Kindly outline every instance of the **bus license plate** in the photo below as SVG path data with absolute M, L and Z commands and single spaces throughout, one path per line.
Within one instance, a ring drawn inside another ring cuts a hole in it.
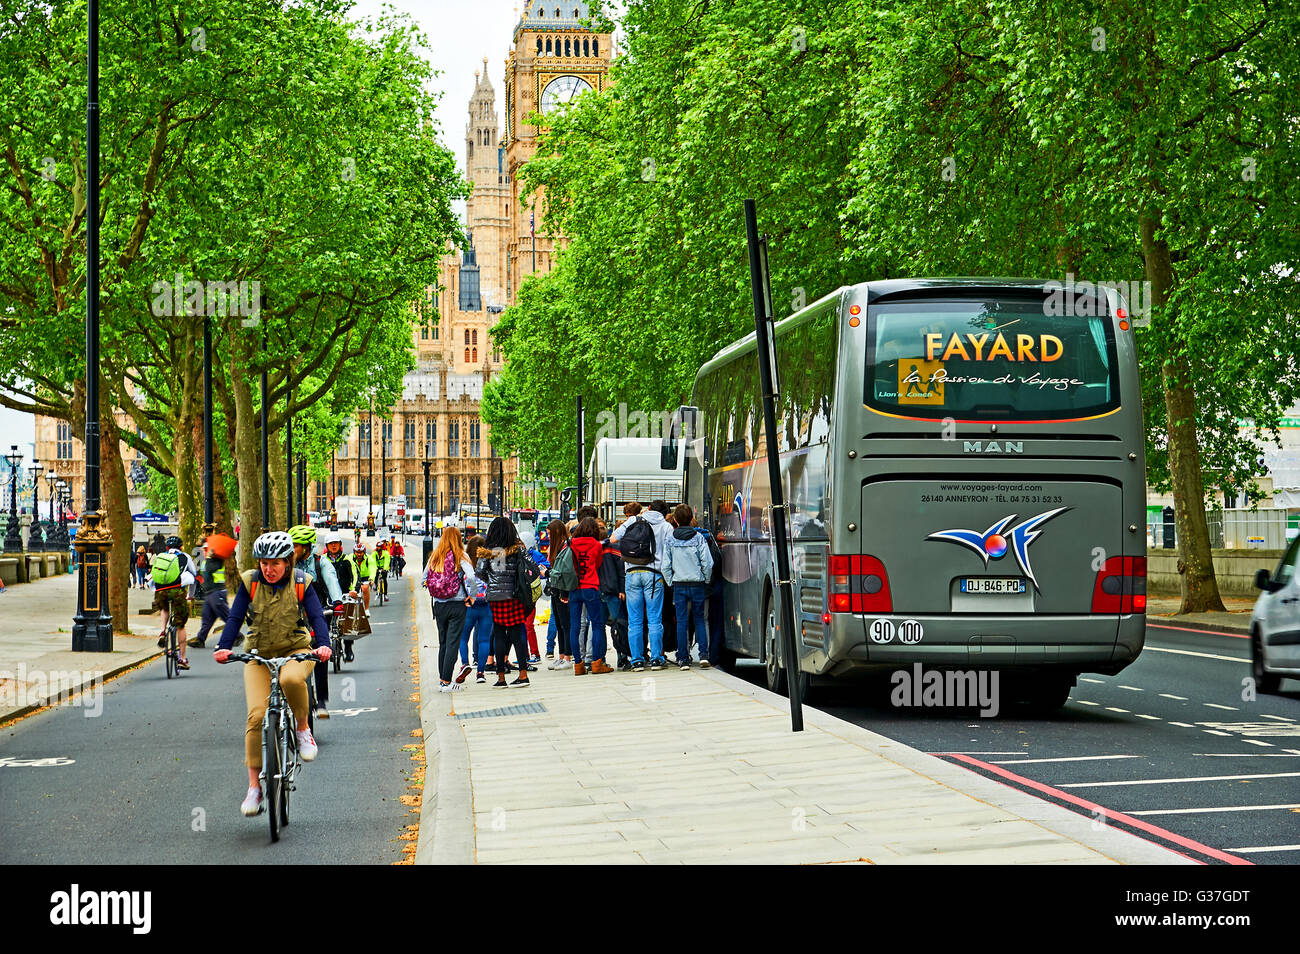
M 968 594 L 1021 594 L 1026 592 L 1026 580 L 1022 578 L 960 578 L 960 592 Z

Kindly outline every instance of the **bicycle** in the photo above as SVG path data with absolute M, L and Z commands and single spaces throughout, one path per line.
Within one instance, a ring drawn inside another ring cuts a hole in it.
M 177 640 L 177 631 L 174 619 L 170 618 L 165 631 L 166 639 L 164 655 L 167 679 L 171 679 L 179 674 L 180 670 L 178 664 L 179 654 Z
M 387 596 L 387 571 L 382 569 L 377 571 L 376 587 L 381 607 L 385 603 Z
M 263 657 L 257 654 L 232 653 L 228 660 L 246 663 L 254 662 L 267 666 L 271 674 L 271 688 L 262 728 L 263 762 L 260 777 L 264 785 L 263 806 L 268 815 L 272 842 L 279 841 L 279 829 L 288 825 L 290 792 L 295 790 L 295 782 L 303 764 L 298 757 L 296 726 L 292 710 L 280 686 L 279 671 L 286 662 L 316 660 L 314 653 L 296 653 L 286 657 Z
M 325 610 L 330 616 L 330 643 L 332 655 L 331 659 L 335 673 L 340 673 L 344 657 L 343 637 L 340 630 L 340 617 L 345 614 L 347 610 L 340 610 L 337 614 L 332 610 Z M 344 606 L 359 605 L 361 601 L 345 596 L 342 602 Z

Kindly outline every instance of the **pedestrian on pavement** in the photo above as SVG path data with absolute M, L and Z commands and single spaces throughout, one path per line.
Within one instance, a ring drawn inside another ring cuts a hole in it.
M 647 657 L 651 669 L 663 669 L 666 664 L 663 645 L 663 609 L 665 588 L 663 578 L 662 561 L 671 529 L 664 518 L 668 506 L 663 500 L 655 500 L 648 511 L 641 512 L 639 506 L 626 508 L 634 511 L 610 536 L 610 541 L 617 544 L 626 564 L 625 590 L 633 671 L 644 670 Z
M 617 655 L 616 668 L 620 671 L 630 670 L 631 664 L 627 632 L 627 618 L 625 608 L 625 565 L 616 545 L 609 542 L 608 534 L 602 533 L 602 557 L 599 570 L 600 590 L 612 641 Z
M 673 588 L 677 638 L 677 661 L 680 669 L 689 671 L 691 660 L 688 621 L 693 615 L 701 668 L 709 668 L 710 641 L 706 610 L 713 570 L 713 559 L 704 534 L 693 526 L 694 514 L 689 505 L 681 504 L 674 509 L 674 521 L 677 526 L 669 540 L 664 567 L 665 583 Z
M 574 675 L 583 675 L 587 669 L 593 674 L 602 674 L 614 671 L 605 663 L 605 609 L 600 593 L 599 569 L 602 561 L 602 547 L 599 537 L 599 527 L 593 512 L 579 521 L 570 541 L 578 577 L 578 587 L 570 595 L 570 642 L 575 658 Z M 589 623 L 589 635 L 584 638 L 578 607 L 585 609 Z
M 227 663 L 243 623 L 249 621 L 246 649 L 269 659 L 310 651 L 321 661 L 330 660 L 329 632 L 315 589 L 306 583 L 306 575 L 294 570 L 292 538 L 284 531 L 272 531 L 259 536 L 253 546 L 253 556 L 259 567 L 241 572 L 239 588 L 213 659 L 220 664 Z M 245 735 L 245 758 L 250 786 L 240 808 L 245 817 L 260 814 L 264 809 L 259 774 L 262 767 L 261 731 L 270 689 L 270 669 L 260 664 L 246 664 L 243 675 L 247 712 Z M 284 663 L 278 679 L 294 715 L 300 756 L 305 763 L 314 760 L 319 752 L 309 725 L 307 680 L 312 676 L 314 663 L 309 660 Z
M 133 585 L 143 590 L 147 589 L 146 580 L 150 563 L 149 556 L 144 545 L 139 545 L 133 560 Z
M 486 581 L 487 598 L 492 610 L 494 622 L 494 653 L 498 675 L 497 688 L 513 685 L 522 687 L 530 685 L 526 669 L 527 652 L 524 634 L 524 623 L 527 617 L 526 609 L 515 596 L 516 583 L 522 570 L 520 562 L 527 559 L 525 548 L 519 540 L 514 525 L 508 517 L 500 516 L 491 521 L 476 572 Z M 513 645 L 517 659 L 523 663 L 518 677 L 508 684 L 505 677 L 508 653 Z
M 431 595 L 433 614 L 439 633 L 439 665 L 440 693 L 458 691 L 471 670 L 467 662 L 455 674 L 456 654 L 461 648 L 468 608 L 473 605 L 476 581 L 474 565 L 466 556 L 459 531 L 452 527 L 441 539 L 432 552 L 425 570 L 425 585 Z
M 546 589 L 551 598 L 552 618 L 556 622 L 557 654 L 556 659 L 549 668 L 556 670 L 565 669 L 574 664 L 570 643 L 570 615 L 568 590 L 558 589 L 552 572 L 561 553 L 568 549 L 569 539 L 567 528 L 564 522 L 556 519 L 550 522 L 547 529 L 549 543 L 548 550 L 548 559 L 551 565 L 548 569 Z
M 465 627 L 462 632 L 461 661 L 465 664 L 469 659 L 469 652 L 472 646 L 474 664 L 476 671 L 476 683 L 485 683 L 485 669 L 496 666 L 492 654 L 493 621 L 491 608 L 487 601 L 486 583 L 475 574 L 473 591 L 474 599 L 467 612 Z M 479 534 L 468 539 L 465 549 L 470 560 L 475 562 L 486 548 L 485 538 Z

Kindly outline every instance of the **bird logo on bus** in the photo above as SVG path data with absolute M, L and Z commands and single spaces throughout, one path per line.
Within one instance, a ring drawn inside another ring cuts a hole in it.
M 1055 517 L 1072 508 L 1061 507 L 1027 519 L 1008 529 L 1017 514 L 1007 515 L 982 532 L 965 529 L 954 529 L 938 531 L 930 534 L 926 539 L 954 543 L 967 548 L 979 555 L 987 570 L 990 560 L 1001 560 L 1011 551 L 1025 576 L 1031 581 L 1036 591 L 1042 591 L 1031 567 L 1028 548 L 1042 533 L 1041 527 Z

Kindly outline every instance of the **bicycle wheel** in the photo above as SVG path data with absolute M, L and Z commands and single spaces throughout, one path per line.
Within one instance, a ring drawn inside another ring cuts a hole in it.
M 169 625 L 167 629 L 167 636 L 165 653 L 167 678 L 170 679 L 177 675 L 179 671 L 177 665 L 178 654 L 176 644 L 176 632 L 174 627 Z
M 279 829 L 278 814 L 282 784 L 279 754 L 280 724 L 280 712 L 271 709 L 267 714 L 263 730 L 263 772 L 266 782 L 264 796 L 264 802 L 268 817 L 272 842 L 279 841 Z
M 296 774 L 294 768 L 297 763 L 296 744 L 290 734 L 293 730 L 293 726 L 282 731 L 281 744 L 281 763 L 284 773 L 279 790 L 280 804 L 280 822 L 282 827 L 289 825 L 289 805 L 292 776 Z

